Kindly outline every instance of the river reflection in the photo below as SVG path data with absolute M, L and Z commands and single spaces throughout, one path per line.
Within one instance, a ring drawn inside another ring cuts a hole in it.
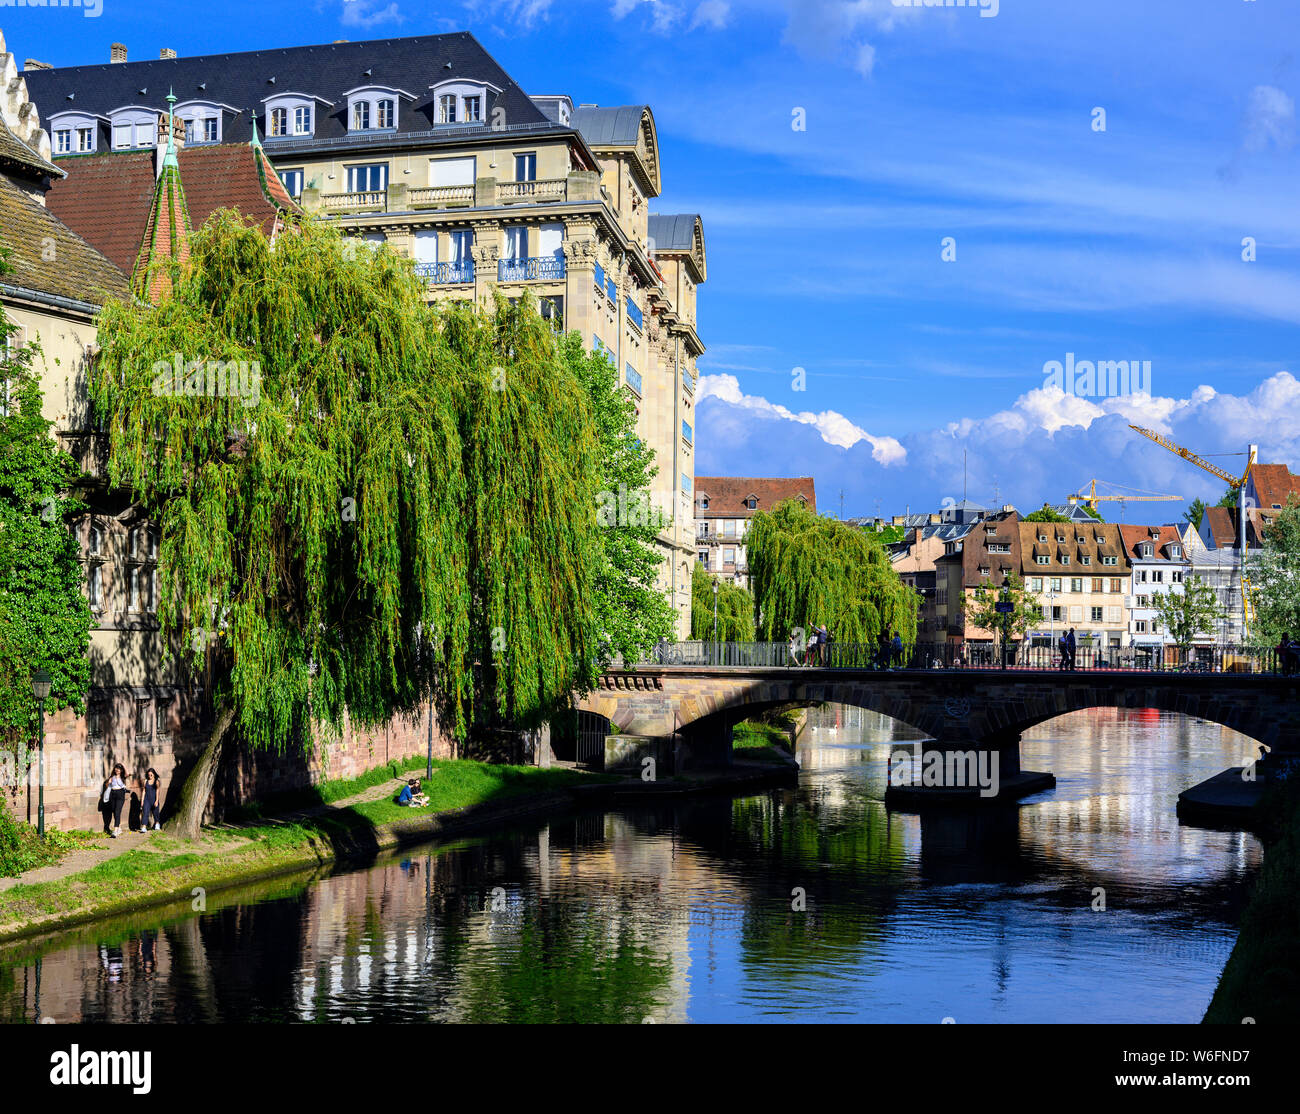
M 1178 791 L 1254 753 L 1250 741 L 1214 725 L 1155 713 L 1106 710 L 1073 713 L 1024 736 L 1023 765 L 1056 772 L 1058 787 L 1016 806 L 922 815 L 886 812 L 882 801 L 889 744 L 912 735 L 874 713 L 834 706 L 813 712 L 798 755 L 803 768 L 798 787 L 738 800 L 715 798 L 565 818 L 473 842 L 400 853 L 370 866 L 213 897 L 205 915 L 147 914 L 0 951 L 0 1020 L 113 1021 L 591 1021 L 854 1020 L 898 1022 L 1198 1022 L 1235 938 L 1234 921 L 1260 853 L 1254 837 L 1179 826 L 1173 814 Z

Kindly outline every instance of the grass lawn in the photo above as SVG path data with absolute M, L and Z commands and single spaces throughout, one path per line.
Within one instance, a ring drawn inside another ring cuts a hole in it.
M 748 761 L 762 761 L 781 762 L 786 761 L 789 755 L 789 737 L 784 731 L 767 724 L 752 722 L 744 722 L 733 728 L 733 750 L 740 757 Z
M 468 760 L 435 760 L 433 778 L 423 777 L 425 760 L 420 759 L 419 768 L 406 776 L 419 776 L 422 791 L 428 796 L 430 804 L 420 807 L 397 805 L 395 799 L 401 787 L 394 785 L 392 797 L 351 806 L 346 810 L 377 825 L 409 819 L 414 816 L 453 810 L 490 801 L 497 801 L 526 794 L 545 792 L 579 785 L 621 780 L 611 775 L 593 774 L 558 768 L 545 769 L 529 766 L 498 765 Z

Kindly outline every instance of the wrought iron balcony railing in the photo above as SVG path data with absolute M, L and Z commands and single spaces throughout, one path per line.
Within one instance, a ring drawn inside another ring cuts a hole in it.
M 474 265 L 471 260 L 459 262 L 420 263 L 416 265 L 416 273 L 428 280 L 430 284 L 468 284 L 474 282 Z
M 566 273 L 564 257 L 547 256 L 518 259 L 501 259 L 498 263 L 498 282 L 537 280 L 563 279 Z

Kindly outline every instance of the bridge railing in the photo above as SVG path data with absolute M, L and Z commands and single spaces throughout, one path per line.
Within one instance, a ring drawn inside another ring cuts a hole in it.
M 1021 671 L 1115 671 L 1252 674 L 1300 672 L 1300 652 L 1283 662 L 1275 649 L 1231 644 L 1200 645 L 1184 650 L 1174 647 L 1110 647 L 1077 643 L 1072 664 L 1063 660 L 1057 646 L 1012 644 L 1007 648 L 1005 665 L 999 645 L 988 643 L 918 643 L 899 652 L 886 645 L 831 642 L 821 646 L 792 651 L 788 643 L 691 641 L 659 644 L 641 665 L 754 668 L 905 669 L 909 670 L 1006 669 Z

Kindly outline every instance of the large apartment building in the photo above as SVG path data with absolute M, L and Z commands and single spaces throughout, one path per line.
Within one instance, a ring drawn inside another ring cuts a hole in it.
M 156 147 L 163 99 L 173 90 L 186 148 L 259 142 L 287 192 L 307 213 L 336 222 L 348 234 L 410 256 L 428 283 L 428 298 L 489 302 L 496 291 L 513 301 L 530 292 L 545 315 L 608 355 L 637 404 L 640 435 L 655 449 L 658 468 L 652 495 L 664 518 L 660 585 L 676 606 L 681 637 L 689 628 L 690 562 L 694 544 L 695 362 L 704 349 L 696 329 L 697 290 L 707 277 L 703 224 L 696 214 L 650 214 L 663 180 L 654 117 L 648 105 L 606 107 L 577 103 L 565 94 L 528 95 L 469 33 L 461 33 L 180 58 L 164 48 L 157 59 L 129 62 L 126 47 L 114 43 L 107 63 L 57 68 L 29 62 L 24 75 L 52 140 L 52 159 L 60 166 L 105 154 L 115 157 Z
M 748 566 L 745 541 L 751 518 L 760 511 L 769 511 L 779 503 L 793 498 L 816 514 L 815 484 L 813 477 L 775 478 L 701 476 L 696 478 L 695 521 L 696 558 L 711 574 L 748 588 Z
M 1019 522 L 1022 571 L 1028 593 L 1039 601 L 1044 620 L 1028 633 L 1029 645 L 1051 646 L 1063 629 L 1075 628 L 1077 644 L 1108 651 L 1130 644 L 1126 599 L 1131 587 L 1131 565 L 1118 525 L 1089 520 L 1060 523 Z

